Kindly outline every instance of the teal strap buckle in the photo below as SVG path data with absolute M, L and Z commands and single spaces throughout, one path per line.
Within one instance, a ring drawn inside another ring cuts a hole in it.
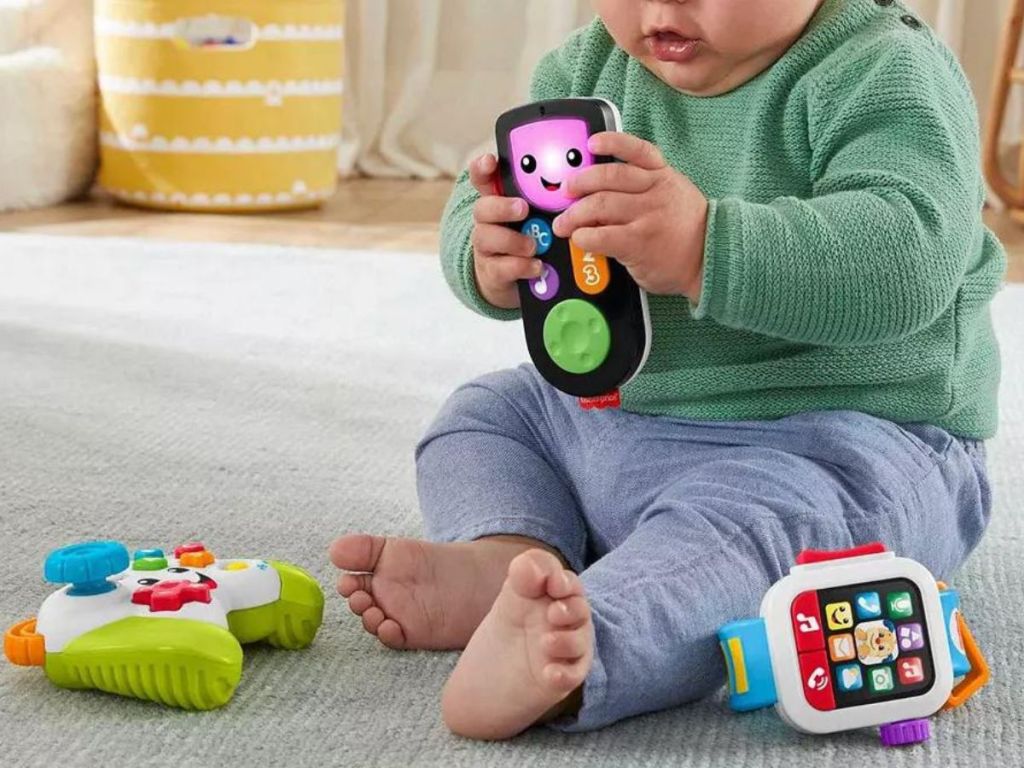
M 971 664 L 965 652 L 965 648 L 958 623 L 958 618 L 960 601 L 958 592 L 952 588 L 940 591 L 940 599 L 946 631 L 954 678 L 962 677 L 971 671 Z
M 718 634 L 728 673 L 728 682 L 730 693 L 730 707 L 736 711 L 749 711 L 774 705 L 778 701 L 764 620 L 759 618 L 733 622 L 721 628 Z

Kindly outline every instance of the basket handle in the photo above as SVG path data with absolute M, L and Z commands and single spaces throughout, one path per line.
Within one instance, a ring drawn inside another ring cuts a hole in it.
M 258 25 L 250 19 L 244 17 L 210 14 L 201 16 L 183 17 L 176 21 L 174 42 L 180 47 L 208 51 L 232 51 L 237 52 L 251 49 L 257 43 Z

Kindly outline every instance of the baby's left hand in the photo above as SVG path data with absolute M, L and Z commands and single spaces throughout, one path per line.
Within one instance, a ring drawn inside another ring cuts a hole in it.
M 580 199 L 554 220 L 554 233 L 561 238 L 570 237 L 576 245 L 588 251 L 613 257 L 625 266 L 640 286 L 654 294 L 687 296 L 693 304 L 699 301 L 702 279 L 708 203 L 703 194 L 688 178 L 668 165 L 656 145 L 625 133 L 603 132 L 590 137 L 589 148 L 596 155 L 611 155 L 623 163 L 604 163 L 582 170 L 568 181 L 568 195 Z

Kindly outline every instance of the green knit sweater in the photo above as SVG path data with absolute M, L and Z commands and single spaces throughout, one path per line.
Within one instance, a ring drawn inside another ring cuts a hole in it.
M 653 345 L 646 367 L 622 392 L 624 409 L 703 420 L 765 420 L 811 410 L 857 410 L 898 422 L 929 422 L 961 436 L 988 438 L 996 429 L 999 355 L 987 308 L 1004 275 L 1005 257 L 1001 245 L 981 221 L 984 188 L 980 173 L 977 111 L 964 75 L 950 52 L 901 5 L 867 0 L 826 0 L 800 39 L 771 68 L 728 94 L 709 98 L 690 97 L 671 88 L 616 46 L 599 19 L 578 32 L 540 62 L 532 83 L 533 99 L 600 95 L 621 109 L 625 131 L 657 144 L 671 165 L 692 179 L 710 200 L 703 288 L 698 307 L 681 297 L 650 296 Z M 489 317 L 514 320 L 519 313 L 489 306 L 475 287 L 470 239 L 475 192 L 464 174 L 458 181 L 443 217 L 441 255 L 444 273 L 455 293 L 470 307 Z

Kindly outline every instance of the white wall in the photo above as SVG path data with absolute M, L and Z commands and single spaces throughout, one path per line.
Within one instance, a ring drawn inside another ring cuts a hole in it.
M 908 6 L 914 9 L 937 30 L 957 53 L 974 88 L 982 116 L 985 116 L 989 101 L 993 74 L 1004 21 L 1008 13 L 1011 0 L 905 0 Z

